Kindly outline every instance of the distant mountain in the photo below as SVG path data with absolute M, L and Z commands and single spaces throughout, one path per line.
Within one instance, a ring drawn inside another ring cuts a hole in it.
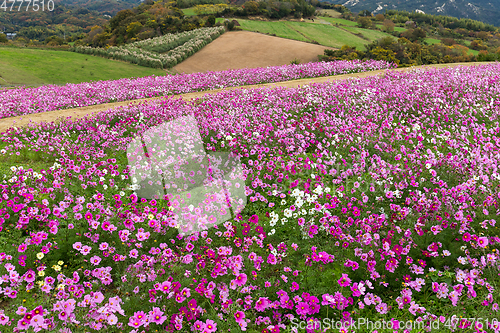
M 386 10 L 392 9 L 409 11 L 420 10 L 427 14 L 451 16 L 459 18 L 467 18 L 480 21 L 498 26 L 500 26 L 500 0 L 382 0 L 339 0 L 335 1 L 342 4 L 347 7 L 353 12 L 358 12 L 365 9 L 370 10 L 373 14 L 382 13 Z

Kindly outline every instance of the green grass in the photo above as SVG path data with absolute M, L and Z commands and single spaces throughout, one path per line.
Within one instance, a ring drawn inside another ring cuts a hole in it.
M 394 39 L 394 36 L 384 32 L 376 30 L 366 29 L 361 28 L 357 27 L 345 27 L 345 29 L 351 32 L 356 33 L 361 33 L 364 37 L 368 38 L 370 42 L 377 40 L 384 37 L 393 37 Z
M 196 16 L 197 14 L 195 12 L 193 7 L 189 8 L 182 9 L 182 12 L 185 14 L 183 15 L 190 16 Z
M 470 54 L 472 54 L 476 56 L 479 54 L 479 51 L 471 49 L 469 49 L 468 52 Z
M 365 45 L 369 42 L 349 32 L 337 27 L 328 25 L 297 22 L 289 22 L 290 26 L 299 31 L 304 35 L 322 45 L 338 48 L 342 47 L 344 45 L 356 46 L 359 50 L 365 50 Z
M 321 17 L 317 17 L 331 23 L 333 25 L 335 25 L 337 22 L 339 25 L 350 26 L 357 26 L 357 23 L 355 22 L 340 18 Z
M 343 15 L 341 13 L 336 11 L 332 9 L 321 9 L 323 8 L 319 9 L 318 10 L 319 13 L 324 15 L 325 14 L 331 16 L 335 18 L 339 18 Z
M 286 38 L 300 41 L 313 42 L 317 42 L 321 45 L 339 48 L 346 44 L 357 47 L 359 49 L 365 49 L 365 44 L 370 42 L 338 27 L 330 25 L 313 23 L 289 21 L 258 21 L 239 19 L 240 26 L 244 30 L 276 35 L 278 37 Z M 388 35 L 377 31 L 373 31 L 373 35 Z M 218 21 L 222 21 L 225 19 L 219 18 Z M 322 18 L 323 19 L 332 19 L 330 18 Z
M 153 75 L 165 75 L 165 71 L 135 65 L 127 63 L 94 56 L 65 51 L 38 49 L 26 49 L 7 47 L 0 47 L 0 85 L 19 85 L 36 86 L 46 84 L 54 84 L 77 83 L 102 80 L 111 80 L 132 77 L 141 77 Z
M 471 54 L 477 56 L 479 53 L 479 51 L 471 49 L 469 49 L 468 52 L 468 54 Z M 467 40 L 463 40 L 464 44 L 468 47 L 470 47 L 471 41 Z
M 395 26 L 394 29 L 395 32 L 403 32 L 407 30 L 406 28 L 402 27 Z M 381 23 L 376 23 L 376 25 L 378 28 L 382 28 L 383 24 Z
M 441 40 L 432 38 L 425 38 L 425 41 L 430 45 L 437 44 L 441 43 Z
M 243 30 L 251 31 L 269 34 L 273 34 L 279 37 L 296 40 L 303 41 L 310 41 L 310 39 L 305 37 L 293 29 L 289 24 L 295 22 L 288 22 L 278 21 L 276 22 L 264 21 L 242 20 L 238 20 Z

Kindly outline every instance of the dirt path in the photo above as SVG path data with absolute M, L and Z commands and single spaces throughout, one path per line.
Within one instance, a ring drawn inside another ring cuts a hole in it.
M 53 111 L 15 117 L 0 119 L 0 132 L 4 132 L 9 128 L 14 126 L 19 127 L 26 125 L 31 122 L 37 123 L 44 122 L 51 122 L 63 118 L 67 118 L 78 119 L 90 114 L 100 112 L 114 107 L 123 106 L 131 104 L 139 104 L 148 101 L 165 98 L 162 96 L 160 97 L 141 99 L 136 100 L 96 105 L 79 108 Z M 343 80 L 351 78 L 361 78 L 384 74 L 386 70 L 373 71 L 351 74 L 305 79 L 264 84 L 225 88 L 221 89 L 177 95 L 176 98 L 182 98 L 186 100 L 191 100 L 202 97 L 206 94 L 212 94 L 223 90 L 252 88 L 263 87 L 282 87 L 293 88 L 312 83 L 319 83 L 337 80 Z M 393 69 L 396 71 L 406 71 L 414 69 L 424 69 L 428 67 L 435 68 L 451 67 L 461 65 L 476 65 L 487 64 L 484 62 L 477 62 L 473 63 L 464 63 L 442 64 Z

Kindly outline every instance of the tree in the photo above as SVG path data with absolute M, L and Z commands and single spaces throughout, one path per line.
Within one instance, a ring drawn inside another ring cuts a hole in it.
M 451 38 L 443 38 L 441 41 L 444 45 L 451 46 L 455 44 L 456 44 L 455 40 Z
M 367 17 L 372 17 L 372 13 L 368 10 L 364 10 L 360 11 L 358 15 L 360 16 Z
M 63 45 L 65 42 L 61 37 L 57 36 L 51 36 L 47 38 L 46 38 L 45 42 L 49 45 L 50 44 L 52 46 L 59 45 Z
M 214 15 L 210 15 L 209 17 L 208 15 L 207 22 L 207 26 L 214 26 L 216 22 L 216 19 Z
M 255 1 L 252 0 L 247 2 L 241 7 L 244 7 L 249 15 L 256 15 L 260 13 L 259 4 Z
M 1 33 L 0 34 L 0 43 L 7 43 L 8 41 L 8 40 L 5 34 Z
M 414 29 L 413 34 L 415 39 L 424 39 L 426 36 L 426 31 L 423 29 L 419 27 L 419 28 Z
M 383 22 L 385 20 L 385 16 L 382 14 L 377 14 L 375 17 L 376 20 L 380 22 Z
M 394 31 L 395 23 L 391 20 L 386 19 L 385 21 L 384 19 L 382 30 L 390 33 Z
M 113 30 L 117 28 L 123 20 L 124 20 L 128 17 L 132 17 L 136 15 L 135 14 L 132 10 L 126 9 L 128 10 L 123 10 L 118 12 L 114 17 L 110 19 L 109 24 L 110 29 Z
M 398 64 L 401 62 L 395 57 L 395 53 L 391 50 L 384 49 L 380 47 L 377 47 L 369 52 L 370 56 L 370 58 L 377 60 L 384 60 L 390 62 L 394 62 Z
M 413 42 L 423 39 L 426 37 L 426 31 L 421 28 L 418 28 L 414 29 L 409 29 L 402 33 L 402 37 L 403 37 Z
M 463 56 L 466 56 L 469 50 L 469 48 L 465 46 L 459 44 L 455 44 L 454 43 L 453 48 Z
M 361 28 L 368 28 L 372 25 L 372 21 L 368 18 L 363 16 L 358 16 L 357 23 Z
M 126 30 L 128 38 L 134 38 L 142 29 L 143 25 L 139 22 L 135 21 L 137 22 L 133 22 L 128 25 Z
M 486 40 L 487 39 L 489 34 L 488 33 L 484 31 L 481 31 L 477 33 L 477 38 L 484 40 Z
M 88 34 L 85 39 L 85 42 L 91 45 L 95 45 L 96 38 L 95 37 L 99 34 L 103 33 L 104 31 L 105 30 L 101 27 L 99 26 L 96 26 L 92 27 L 90 32 Z
M 486 50 L 487 48 L 487 46 L 483 44 L 484 43 L 480 40 L 475 40 L 471 42 L 470 47 L 472 49 L 480 51 L 481 50 Z
M 397 42 L 394 38 L 390 36 L 387 36 L 382 38 L 377 41 L 379 47 L 380 45 L 382 48 L 389 49 L 391 46 L 392 45 Z

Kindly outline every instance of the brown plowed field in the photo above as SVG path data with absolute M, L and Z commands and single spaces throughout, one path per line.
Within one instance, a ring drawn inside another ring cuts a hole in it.
M 63 118 L 81 118 L 92 113 L 103 111 L 114 107 L 141 103 L 150 100 L 158 99 L 162 97 L 151 98 L 89 106 L 80 108 L 53 111 L 15 117 L 0 119 L 0 132 L 4 132 L 9 128 L 13 126 L 19 127 L 26 125 L 31 122 L 39 123 L 40 122 L 51 122 Z M 318 83 L 336 80 L 342 80 L 352 78 L 360 78 L 378 75 L 382 75 L 386 70 L 373 71 L 351 74 L 297 80 L 274 83 L 237 87 L 230 87 L 222 89 L 191 93 L 175 96 L 189 100 L 202 97 L 206 94 L 212 94 L 222 90 L 251 88 L 262 87 L 274 87 L 278 86 L 292 88 L 302 85 L 313 83 Z M 478 63 L 463 63 L 443 64 L 394 69 L 394 71 L 406 71 L 414 69 L 425 69 L 426 67 L 439 68 L 462 65 L 477 65 L 486 64 L 483 62 Z
M 230 69 L 255 68 L 261 67 L 285 65 L 289 64 L 292 60 L 297 59 L 302 63 L 317 61 L 320 54 L 324 54 L 324 50 L 333 48 L 324 46 L 252 32 L 244 31 L 232 31 L 225 33 L 206 46 L 195 54 L 173 68 L 175 70 L 180 73 L 190 73 L 212 71 L 220 71 Z

